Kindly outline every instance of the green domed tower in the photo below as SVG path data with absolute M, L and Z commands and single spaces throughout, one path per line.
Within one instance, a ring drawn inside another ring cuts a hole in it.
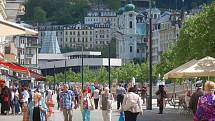
M 125 6 L 125 10 L 126 12 L 129 11 L 134 11 L 135 9 L 135 5 L 133 4 L 128 4 Z

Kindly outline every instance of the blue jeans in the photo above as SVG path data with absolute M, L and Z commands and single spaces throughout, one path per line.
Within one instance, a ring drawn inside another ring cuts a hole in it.
M 83 117 L 83 121 L 90 121 L 90 110 L 88 109 L 83 109 L 82 115 Z

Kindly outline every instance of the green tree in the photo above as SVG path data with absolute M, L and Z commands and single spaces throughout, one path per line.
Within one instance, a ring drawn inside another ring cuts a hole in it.
M 175 54 L 173 50 L 171 49 L 167 51 L 163 53 L 162 52 L 161 59 L 160 63 L 156 65 L 156 75 L 159 75 L 160 74 L 162 78 L 163 76 L 163 75 L 171 70 L 175 67 L 174 63 L 175 59 Z
M 178 66 L 192 59 L 199 59 L 206 56 L 210 56 L 215 57 L 215 33 L 214 35 L 215 27 L 215 3 L 212 4 L 207 6 L 204 6 L 202 10 L 202 11 L 192 17 L 188 19 L 183 23 L 183 27 L 180 32 L 179 40 L 175 49 L 176 56 L 175 57 L 175 65 Z
M 46 17 L 46 12 L 40 7 L 35 7 L 34 10 L 34 21 L 39 23 L 43 23 L 46 22 L 47 18 Z
M 103 83 L 107 83 L 108 81 L 108 73 L 105 67 L 101 67 L 98 73 L 98 79 L 97 77 L 98 82 Z

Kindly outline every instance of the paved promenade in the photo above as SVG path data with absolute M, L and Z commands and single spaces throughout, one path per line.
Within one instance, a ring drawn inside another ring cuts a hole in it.
M 158 113 L 158 109 L 156 106 L 156 100 L 153 100 L 153 110 L 145 110 L 147 106 L 143 106 L 144 111 L 144 115 L 142 116 L 138 116 L 138 120 L 136 121 L 192 121 L 192 115 L 185 112 L 184 113 L 180 113 L 181 110 L 179 110 L 170 106 L 167 105 L 166 109 L 164 110 L 164 114 L 156 114 Z M 6 116 L 0 115 L 0 121 L 22 121 L 22 116 L 20 115 L 17 116 L 13 115 Z M 102 121 L 102 117 L 101 110 L 95 110 L 91 111 L 91 121 Z M 54 114 L 49 121 L 63 121 L 63 113 L 58 110 L 54 110 Z M 82 117 L 81 113 L 79 109 L 73 111 L 73 121 L 82 121 Z M 113 105 L 112 121 L 118 121 L 119 116 L 119 112 L 116 109 L 116 101 Z

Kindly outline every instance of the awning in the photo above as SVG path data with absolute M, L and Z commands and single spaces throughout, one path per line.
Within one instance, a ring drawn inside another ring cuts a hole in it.
M 41 81 L 45 80 L 45 77 L 44 77 L 40 74 L 31 70 L 30 70 L 27 68 L 16 64 L 7 62 L 3 60 L 0 60 L 0 66 L 1 66 L 8 69 L 13 71 L 16 72 L 24 74 L 30 77 L 35 78 L 35 80 L 40 81 Z
M 16 23 L 11 22 L 1 19 L 0 20 L 0 36 L 5 36 L 20 35 L 25 34 L 30 35 L 34 35 L 38 34 L 38 32 L 34 30 L 27 28 L 24 27 Z
M 27 75 L 29 75 L 29 71 L 28 68 L 26 68 L 16 64 L 7 62 L 3 60 L 0 60 L 0 66 L 4 67 L 15 72 L 21 73 Z
M 45 77 L 44 77 L 40 74 L 31 70 L 28 72 L 30 72 L 30 76 L 34 78 L 35 78 L 36 81 L 44 81 L 45 79 Z

